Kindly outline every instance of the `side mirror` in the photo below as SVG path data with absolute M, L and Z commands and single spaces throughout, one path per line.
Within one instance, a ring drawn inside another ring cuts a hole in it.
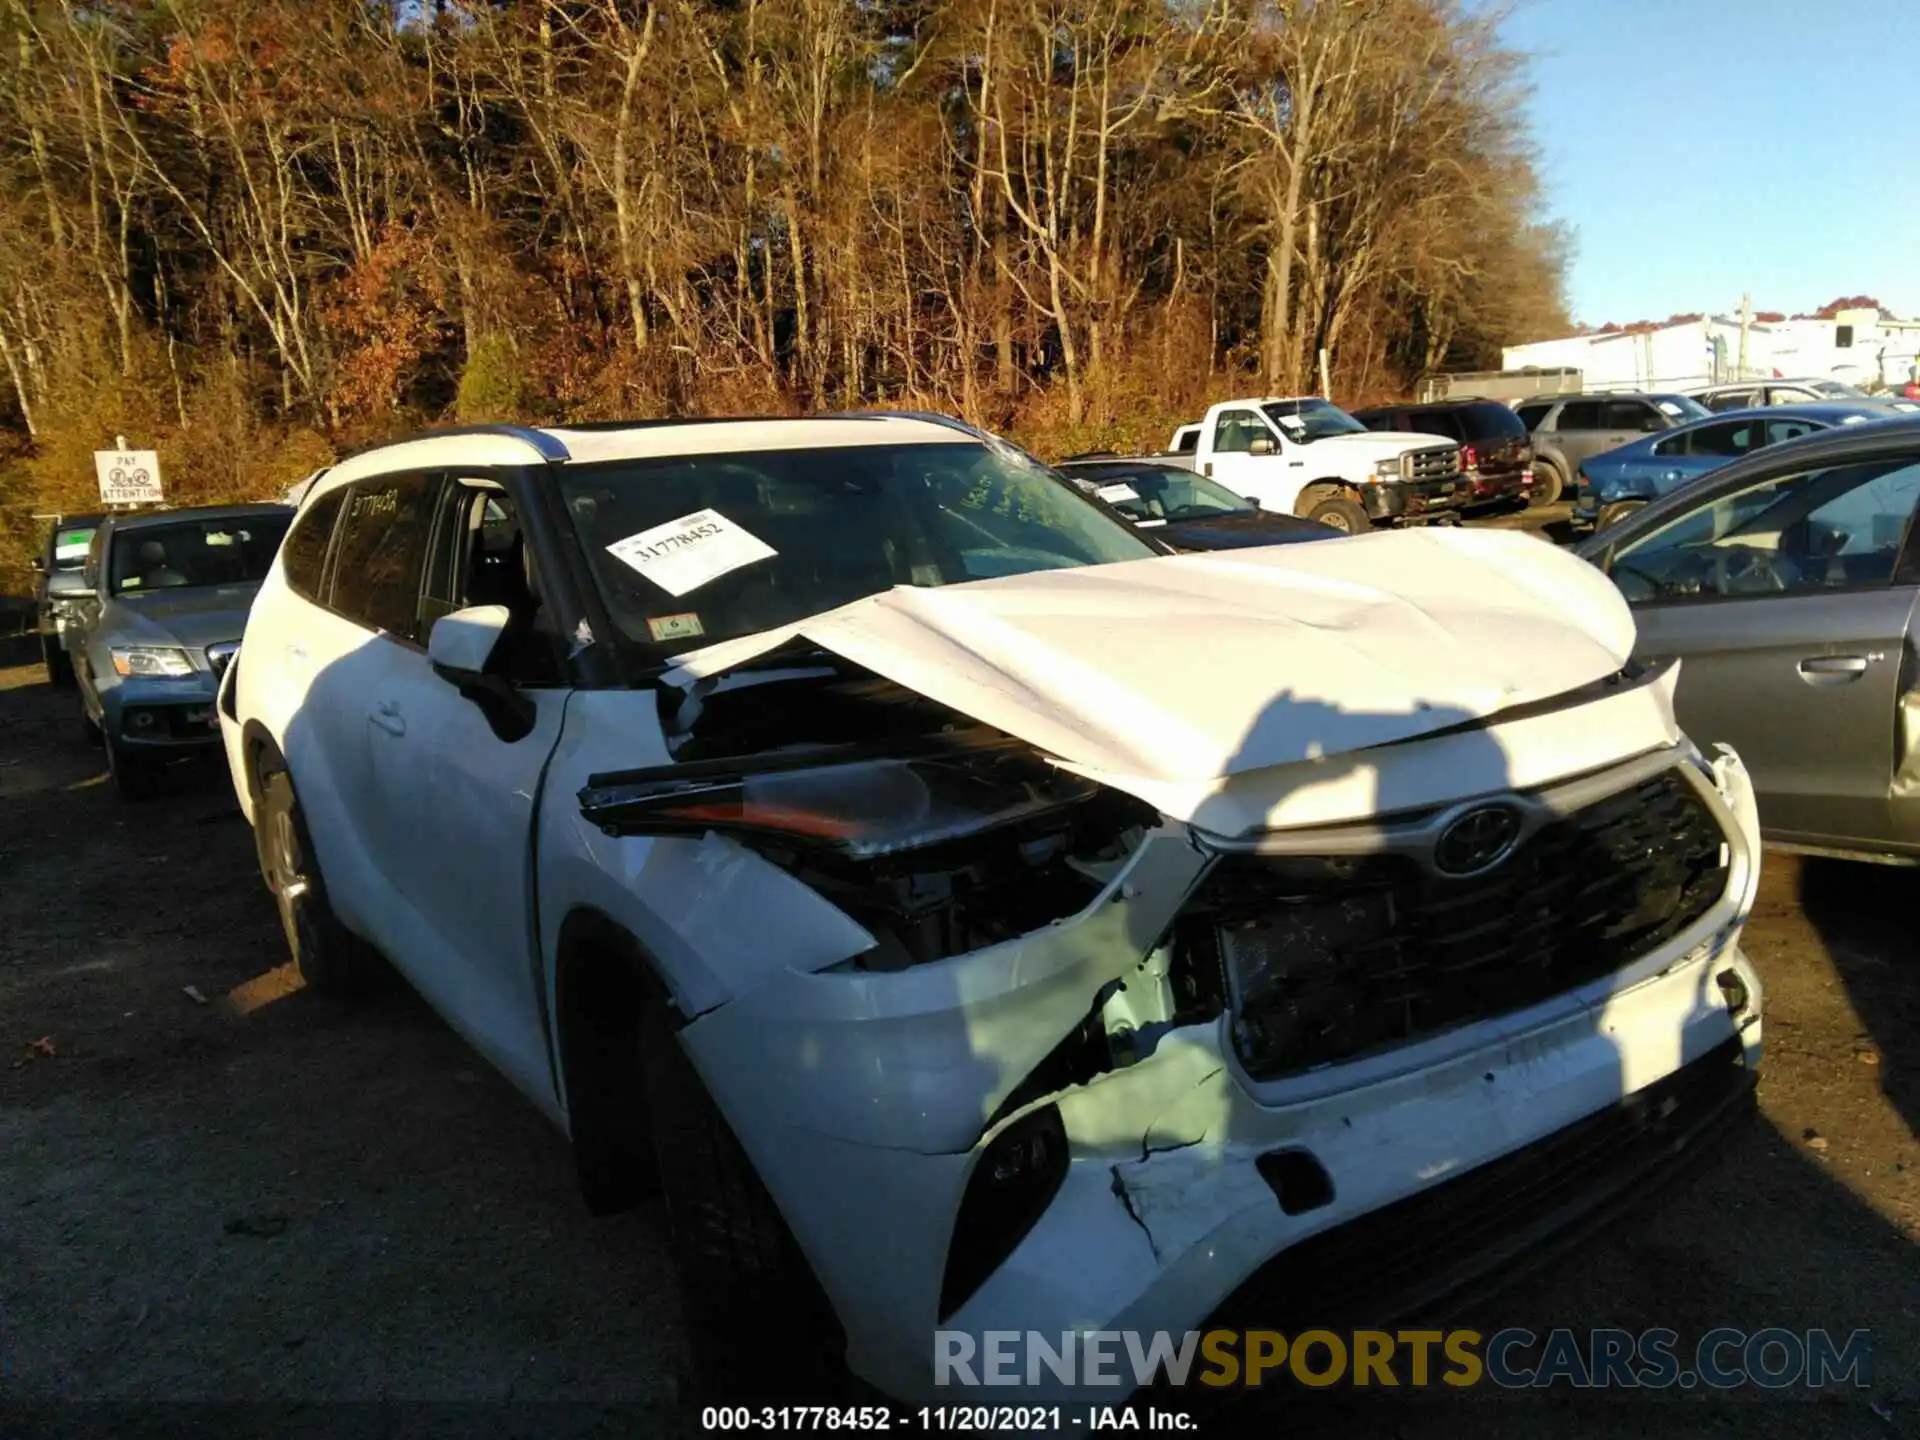
M 1254 435 L 1249 442 L 1249 453 L 1258 456 L 1273 455 L 1277 448 L 1275 440 L 1271 436 L 1265 435 Z
M 1261 508 L 1261 502 L 1258 497 L 1252 496 L 1244 496 L 1243 499 L 1257 510 Z
M 431 628 L 428 640 L 428 658 L 435 670 L 476 673 L 483 671 L 510 619 L 510 612 L 504 604 L 469 607 L 443 616 Z
M 42 557 L 36 556 L 31 559 L 31 567 L 34 572 L 39 573 L 45 573 L 47 568 L 45 560 Z
M 433 671 L 479 709 L 497 738 L 508 743 L 516 742 L 532 732 L 538 713 L 533 701 L 500 676 L 484 671 L 511 619 L 510 612 L 505 605 L 470 606 L 437 619 L 429 632 L 427 652 Z

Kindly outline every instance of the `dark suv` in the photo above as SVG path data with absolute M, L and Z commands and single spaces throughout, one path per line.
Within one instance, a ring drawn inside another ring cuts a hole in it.
M 1433 434 L 1459 442 L 1462 473 L 1471 486 L 1466 505 L 1474 507 L 1517 500 L 1525 502 L 1532 479 L 1532 453 L 1527 430 L 1510 407 L 1493 400 L 1461 400 L 1412 405 L 1381 406 L 1352 412 L 1370 430 Z
M 41 553 L 32 563 L 39 577 L 36 586 L 37 625 L 43 661 L 51 684 L 66 688 L 74 683 L 73 661 L 67 647 L 69 623 L 76 617 L 85 586 L 83 568 L 93 535 L 102 518 L 98 513 L 57 516 L 47 536 Z
M 1689 396 L 1665 393 L 1612 392 L 1528 401 L 1516 407 L 1519 418 L 1530 431 L 1534 457 L 1534 503 L 1547 504 L 1572 493 L 1574 478 L 1582 461 L 1646 435 L 1708 417 L 1710 412 Z

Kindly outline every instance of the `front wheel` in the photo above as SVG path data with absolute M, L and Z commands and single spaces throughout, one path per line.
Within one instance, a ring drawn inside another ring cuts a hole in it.
M 128 750 L 124 744 L 111 735 L 105 735 L 104 740 L 111 782 L 118 797 L 123 801 L 137 803 L 153 798 L 160 789 L 164 762 L 151 756 Z
M 42 634 L 41 639 L 42 657 L 50 685 L 58 689 L 73 689 L 76 682 L 71 658 L 61 645 L 57 636 Z
M 1364 508 L 1357 502 L 1344 496 L 1331 496 L 1315 502 L 1304 517 L 1348 534 L 1361 534 L 1371 530 L 1371 521 Z
M 837 1399 L 848 1394 L 853 1379 L 845 1368 L 843 1334 L 811 1269 L 750 1160 L 680 1044 L 665 1000 L 656 998 L 645 1008 L 639 1028 L 648 1112 L 692 1343 L 697 1389 L 717 1397 Z
M 343 924 L 332 909 L 290 775 L 285 768 L 275 768 L 260 776 L 255 818 L 255 834 L 262 874 L 274 896 L 289 947 L 304 982 L 318 992 L 342 996 L 357 995 L 372 987 L 380 972 L 378 953 Z

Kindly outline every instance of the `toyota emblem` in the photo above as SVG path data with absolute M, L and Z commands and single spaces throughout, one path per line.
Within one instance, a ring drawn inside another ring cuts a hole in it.
M 1449 823 L 1441 833 L 1434 847 L 1432 859 L 1436 871 L 1451 877 L 1467 877 L 1491 869 L 1509 856 L 1517 843 L 1521 829 L 1521 817 L 1514 807 L 1501 804 L 1487 804 L 1468 810 Z

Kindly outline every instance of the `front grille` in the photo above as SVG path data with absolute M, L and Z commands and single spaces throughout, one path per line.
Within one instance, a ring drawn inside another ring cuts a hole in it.
M 1726 890 L 1727 868 L 1722 831 L 1696 791 L 1675 768 L 1541 827 L 1497 867 L 1464 880 L 1438 876 L 1412 854 L 1396 853 L 1343 857 L 1224 856 L 1211 870 L 1176 922 L 1175 943 L 1183 964 L 1220 977 L 1232 1004 L 1234 1045 L 1251 1076 L 1267 1080 L 1391 1048 L 1451 1028 L 1527 1007 L 1620 969 L 1700 919 Z
M 1412 451 L 1405 458 L 1407 477 L 1415 482 L 1442 479 L 1460 473 L 1460 455 L 1457 447 L 1444 446 Z
M 210 643 L 206 648 L 206 654 L 209 666 L 216 680 L 222 676 L 238 650 L 240 641 Z

